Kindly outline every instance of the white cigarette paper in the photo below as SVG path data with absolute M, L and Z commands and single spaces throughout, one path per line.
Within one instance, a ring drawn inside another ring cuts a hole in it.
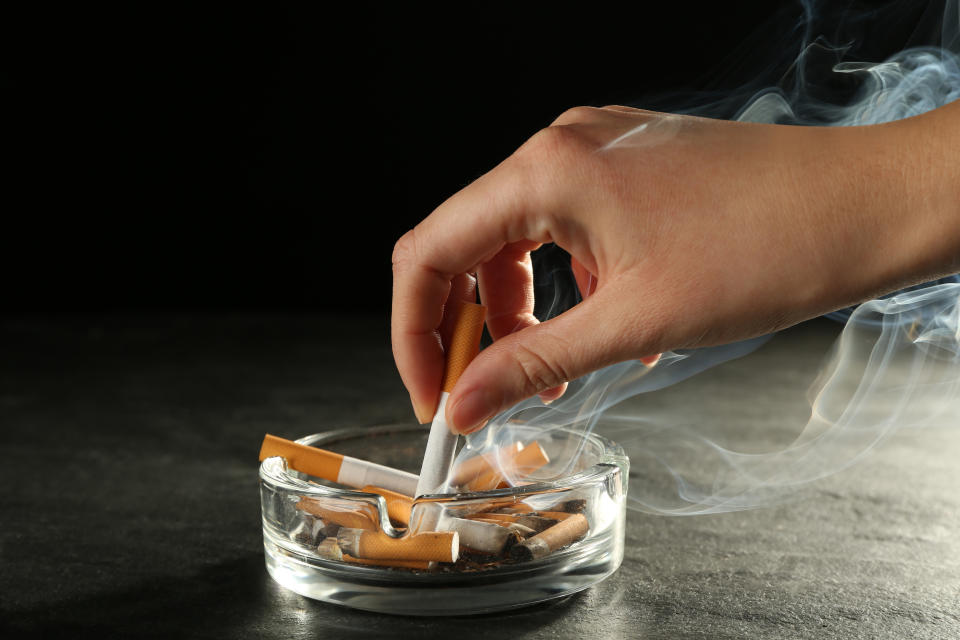
M 443 492 L 456 452 L 456 448 L 459 436 L 451 431 L 445 416 L 445 407 L 450 394 L 445 391 L 441 393 L 437 410 L 431 426 L 415 496 Z

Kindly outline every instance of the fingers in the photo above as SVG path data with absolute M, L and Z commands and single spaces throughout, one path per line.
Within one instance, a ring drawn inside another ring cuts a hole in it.
M 595 276 L 580 263 L 575 257 L 571 256 L 571 267 L 575 277 L 582 299 L 588 298 L 596 289 L 598 282 Z
M 487 307 L 487 328 L 495 341 L 516 332 L 539 323 L 534 314 L 534 285 L 532 263 L 530 252 L 536 250 L 541 244 L 529 241 L 522 241 L 507 246 L 489 262 L 481 266 L 478 271 L 481 299 Z M 566 383 L 539 393 L 543 402 L 549 403 L 561 397 L 566 389 Z
M 478 277 L 481 299 L 487 308 L 487 326 L 492 338 L 496 340 L 538 322 L 534 316 L 534 287 L 531 254 L 540 244 L 528 241 L 522 241 L 505 246 L 493 259 L 478 268 Z
M 630 351 L 638 344 L 643 344 L 643 335 L 638 335 L 637 324 L 617 311 L 617 302 L 624 298 L 616 286 L 607 286 L 572 309 L 542 324 L 530 326 L 499 340 L 482 352 L 463 373 L 452 393 L 447 405 L 447 419 L 456 431 L 466 433 L 477 429 L 493 416 L 519 401 L 539 392 L 548 390 L 601 367 L 633 357 Z
M 475 271 L 477 266 L 488 261 L 509 243 L 523 239 L 526 232 L 517 182 L 525 174 L 513 167 L 507 170 L 501 165 L 448 200 L 398 242 L 393 255 L 394 282 L 391 333 L 394 356 L 402 379 L 410 394 L 415 413 L 421 422 L 428 422 L 435 411 L 443 369 L 443 351 L 440 333 L 444 305 L 451 292 L 451 283 L 455 275 Z

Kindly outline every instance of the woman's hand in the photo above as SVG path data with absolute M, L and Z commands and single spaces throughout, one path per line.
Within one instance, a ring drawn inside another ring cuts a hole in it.
M 459 432 L 469 432 L 516 402 L 537 393 L 548 400 L 559 395 L 567 381 L 622 360 L 651 357 L 664 350 L 718 344 L 764 334 L 903 285 L 959 268 L 960 236 L 955 208 L 950 233 L 944 233 L 943 175 L 931 175 L 927 165 L 945 162 L 958 145 L 956 104 L 951 115 L 934 122 L 937 112 L 887 125 L 841 129 L 749 124 L 670 115 L 619 107 L 572 109 L 537 134 L 497 167 L 446 201 L 398 242 L 395 249 L 392 339 L 396 361 L 420 422 L 428 421 L 435 410 L 443 367 L 443 307 L 449 295 L 472 299 L 475 272 L 494 344 L 482 352 L 462 375 L 447 405 L 447 417 Z M 541 325 L 535 318 L 530 252 L 551 241 L 569 251 L 584 302 Z M 935 144 L 936 130 L 955 136 L 945 147 Z

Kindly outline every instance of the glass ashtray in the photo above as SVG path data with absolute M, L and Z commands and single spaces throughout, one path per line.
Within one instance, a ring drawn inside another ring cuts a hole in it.
M 368 611 L 412 615 L 466 615 L 521 607 L 582 591 L 611 575 L 621 564 L 624 544 L 626 484 L 629 462 L 620 446 L 600 436 L 567 430 L 517 426 L 512 429 L 524 442 L 537 442 L 551 460 L 536 475 L 552 480 L 484 491 L 423 496 L 413 502 L 414 516 L 422 509 L 433 508 L 458 518 L 497 523 L 528 534 L 512 533 L 515 548 L 495 556 L 462 545 L 456 562 L 389 561 L 389 566 L 340 554 L 345 528 L 331 527 L 304 505 L 345 513 L 379 537 L 400 539 L 405 533 L 382 495 L 344 487 L 288 468 L 283 457 L 266 458 L 260 465 L 260 487 L 266 568 L 274 581 L 306 597 Z M 415 473 L 420 465 L 429 429 L 419 425 L 389 425 L 365 428 L 350 428 L 310 435 L 295 442 Z M 554 534 L 563 529 L 577 531 L 565 537 Z

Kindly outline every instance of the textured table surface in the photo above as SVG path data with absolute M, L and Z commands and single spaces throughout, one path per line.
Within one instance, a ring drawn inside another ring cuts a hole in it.
M 810 486 L 796 501 L 753 511 L 681 519 L 629 513 L 626 557 L 620 570 L 603 584 L 571 597 L 509 613 L 449 619 L 412 618 L 357 612 L 303 598 L 274 585 L 263 568 L 255 453 L 265 431 L 292 438 L 328 428 L 409 420 L 408 398 L 393 368 L 385 317 L 144 317 L 47 319 L 10 318 L 0 321 L 0 441 L 3 451 L 0 542 L 0 629 L 24 636 L 292 638 L 306 637 L 667 638 L 960 638 L 960 428 L 901 432 L 856 466 Z M 762 445 L 766 425 L 807 408 L 785 391 L 803 390 L 837 333 L 836 326 L 820 320 L 777 336 L 751 370 L 730 368 L 737 375 L 765 379 L 772 388 L 742 419 Z M 680 391 L 667 390 L 658 401 L 693 415 L 711 412 L 711 389 L 693 379 Z

